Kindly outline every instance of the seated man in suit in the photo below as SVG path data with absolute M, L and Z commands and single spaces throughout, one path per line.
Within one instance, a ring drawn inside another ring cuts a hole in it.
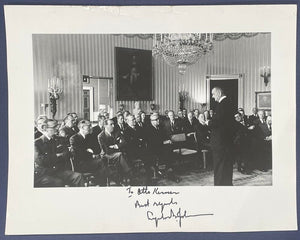
M 124 120 L 124 116 L 123 114 L 119 114 L 118 116 L 117 114 L 117 123 L 118 124 L 114 125 L 114 131 L 117 135 L 118 134 L 124 135 L 124 132 L 127 127 L 127 122 L 126 124 Z
M 125 112 L 124 110 L 123 116 L 123 120 L 126 126 L 127 122 L 127 118 L 130 114 L 130 112 L 126 110 Z
M 252 125 L 254 125 L 255 121 L 259 120 L 258 119 L 257 108 L 254 107 L 252 110 L 252 116 L 251 114 L 248 118 L 249 123 L 250 127 Z
M 205 121 L 211 120 L 212 118 L 210 113 L 212 113 L 210 111 L 206 110 L 203 112 L 205 119 Z M 212 112 L 213 114 L 213 109 Z
M 259 140 L 259 146 L 258 150 L 260 154 L 260 160 L 259 158 L 261 165 L 261 170 L 265 171 L 268 169 L 272 168 L 272 117 L 270 116 L 269 115 L 264 123 L 260 123 L 257 128 L 257 132 Z
M 246 116 L 243 108 L 238 108 L 238 112 L 240 113 L 241 117 L 241 121 L 240 123 L 247 127 L 248 127 L 250 126 L 248 118 L 247 114 Z
M 190 111 L 189 113 L 188 111 L 187 119 L 184 121 L 183 130 L 186 135 L 187 138 L 187 142 L 186 146 L 187 148 L 196 149 L 195 133 L 195 129 L 197 124 L 199 123 L 198 120 L 195 119 L 192 111 Z
M 126 129 L 124 133 L 125 145 L 125 151 L 127 155 L 130 160 L 140 159 L 144 161 L 145 153 L 145 146 L 144 133 L 141 127 L 139 127 L 136 123 L 135 117 L 132 115 L 130 115 L 126 118 L 128 118 L 128 126 Z
M 178 182 L 179 178 L 174 175 L 172 165 L 173 167 L 173 162 L 176 157 L 172 151 L 172 144 L 171 140 L 167 139 L 164 130 L 160 127 L 159 122 L 159 116 L 157 113 L 153 113 L 150 117 L 151 125 L 147 129 L 146 137 L 148 154 L 149 158 L 148 158 L 146 163 L 146 167 L 151 168 L 155 168 L 158 160 L 158 163 L 166 164 L 167 176 L 172 180 Z
M 170 138 L 170 136 L 176 134 L 181 133 L 183 132 L 183 128 L 182 125 L 178 119 L 175 119 L 174 111 L 170 110 L 168 113 L 168 118 L 165 122 L 164 120 L 164 129 L 166 136 L 166 138 Z
M 209 137 L 210 133 L 209 128 L 205 123 L 205 118 L 203 113 L 200 113 L 198 119 L 199 123 L 195 125 L 195 127 L 196 137 L 198 150 L 199 152 L 204 149 L 208 149 L 210 148 L 209 143 Z
M 44 131 L 43 127 L 41 126 L 45 126 L 45 122 L 47 121 L 47 117 L 43 115 L 41 115 L 37 118 L 36 122 L 36 126 L 34 130 L 34 139 L 36 139 L 42 136 Z
M 144 128 L 148 127 L 150 123 L 149 117 L 145 115 L 147 114 L 146 113 L 142 111 L 140 112 L 141 122 Z
M 258 117 L 259 118 L 254 121 L 254 125 L 258 126 L 260 123 L 265 123 L 265 114 L 263 110 L 259 110 L 257 113 Z
M 199 109 L 194 109 L 193 114 L 195 120 L 199 120 L 198 119 L 200 113 Z
M 72 136 L 77 133 L 76 130 L 76 125 L 75 127 L 76 122 L 75 118 L 71 115 L 73 114 L 70 114 L 66 116 L 64 120 L 64 126 L 60 128 L 65 132 L 66 136 L 66 138 L 69 140 L 71 136 Z
M 91 125 L 89 121 L 85 120 L 81 120 L 78 125 L 79 132 L 74 135 L 70 138 L 71 152 L 73 156 L 73 163 L 75 171 L 83 173 L 93 173 L 95 176 L 97 184 L 104 185 L 106 177 L 106 170 L 104 164 L 99 155 L 95 154 L 91 148 L 87 137 L 89 134 L 91 129 Z
M 78 122 L 79 124 L 78 117 L 77 113 L 73 112 L 72 113 L 68 113 L 67 115 L 71 115 L 73 117 L 74 121 L 74 125 L 72 129 L 77 133 L 78 131 L 79 133 Z
M 43 135 L 39 138 L 35 140 L 35 152 L 34 156 L 35 160 L 35 164 L 34 187 L 62 187 L 66 185 L 75 186 L 84 186 L 82 174 L 75 172 L 66 169 L 66 163 L 69 159 L 69 153 L 67 148 L 60 149 L 59 142 L 56 136 L 57 128 L 57 121 L 48 118 L 44 124 L 43 129 L 44 127 Z
M 244 174 L 249 174 L 250 172 L 249 166 L 250 156 L 250 147 L 249 131 L 243 120 L 241 113 L 239 111 L 234 115 L 236 123 L 234 139 L 233 142 L 234 146 L 234 150 L 236 161 L 238 165 L 238 171 Z
M 122 177 L 131 178 L 131 170 L 127 162 L 123 153 L 122 154 L 122 150 L 124 150 L 125 141 L 123 136 L 118 132 L 114 131 L 114 125 L 113 120 L 107 118 L 104 122 L 104 131 L 101 132 L 98 136 L 98 141 L 100 145 L 101 151 L 101 156 L 106 159 L 108 160 L 109 164 L 115 165 L 118 169 L 120 174 Z
M 98 140 L 98 135 L 104 130 L 104 126 L 105 116 L 104 116 L 100 114 L 98 116 L 98 124 L 92 128 L 91 133 L 88 135 L 87 136 L 89 144 L 89 145 L 93 151 L 93 152 L 95 155 L 99 155 L 101 151 L 100 146 Z

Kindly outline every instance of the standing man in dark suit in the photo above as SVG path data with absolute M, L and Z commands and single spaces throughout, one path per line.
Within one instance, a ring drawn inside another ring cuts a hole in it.
M 212 98 L 217 102 L 215 112 L 211 121 L 206 122 L 212 128 L 211 137 L 211 143 L 214 165 L 214 186 L 232 186 L 233 164 L 232 149 L 234 130 L 234 111 L 232 105 L 229 100 L 226 96 L 221 88 L 216 87 L 212 89 Z

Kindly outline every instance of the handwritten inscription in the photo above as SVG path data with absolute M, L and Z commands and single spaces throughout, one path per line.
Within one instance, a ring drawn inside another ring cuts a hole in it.
M 183 209 L 179 205 L 178 201 L 175 200 L 175 197 L 180 194 L 179 192 L 168 190 L 167 191 L 159 189 L 158 187 L 150 188 L 146 187 L 140 187 L 136 188 L 128 187 L 126 190 L 128 194 L 128 198 L 142 196 L 144 195 L 146 198 L 135 200 L 134 205 L 136 209 L 146 209 L 146 216 L 147 220 L 154 222 L 156 227 L 158 227 L 160 221 L 165 221 L 173 219 L 178 222 L 179 227 L 181 227 L 183 219 L 206 216 L 212 216 L 212 213 L 206 213 L 188 214 L 187 210 Z M 156 199 L 161 196 L 165 199 Z

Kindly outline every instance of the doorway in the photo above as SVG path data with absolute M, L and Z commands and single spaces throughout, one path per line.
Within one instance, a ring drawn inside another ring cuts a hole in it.
M 93 100 L 94 96 L 93 91 L 93 87 L 89 87 L 85 86 L 83 88 L 83 116 L 85 120 L 93 121 L 93 108 L 94 107 Z
M 91 121 L 97 121 L 98 114 L 102 112 L 108 112 L 112 116 L 113 96 L 113 83 L 112 78 L 104 77 L 93 76 L 83 75 L 89 78 L 83 83 L 83 95 L 84 115 L 85 119 L 89 119 Z

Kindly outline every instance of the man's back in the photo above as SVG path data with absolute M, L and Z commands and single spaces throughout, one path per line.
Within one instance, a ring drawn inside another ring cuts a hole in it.
M 214 114 L 212 119 L 210 125 L 212 129 L 211 136 L 211 142 L 213 147 L 220 147 L 226 145 L 231 145 L 232 143 L 233 138 L 234 134 L 234 110 L 232 105 L 228 98 L 224 98 L 221 102 L 216 105 L 215 114 Z

